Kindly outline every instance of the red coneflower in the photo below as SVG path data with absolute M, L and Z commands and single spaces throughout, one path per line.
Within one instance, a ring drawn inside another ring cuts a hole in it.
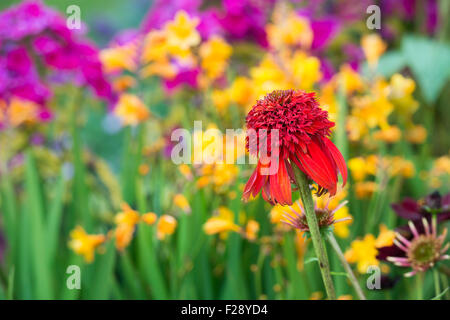
M 264 99 L 258 100 L 256 104 L 248 114 L 246 119 L 247 129 L 256 132 L 256 140 L 247 135 L 247 148 L 252 155 L 259 157 L 256 168 L 246 185 L 243 194 L 243 199 L 247 201 L 250 195 L 255 196 L 262 190 L 262 195 L 265 200 L 273 204 L 292 205 L 291 188 L 291 182 L 296 182 L 292 165 L 295 165 L 311 179 L 318 184 L 318 196 L 328 191 L 331 195 L 335 195 L 337 186 L 338 172 L 342 174 L 344 186 L 347 178 L 347 168 L 344 160 L 339 150 L 328 138 L 330 129 L 335 124 L 328 120 L 328 113 L 320 108 L 314 93 L 309 93 L 299 90 L 278 90 L 266 95 Z M 271 161 L 277 161 L 276 172 L 267 174 L 263 170 L 271 166 Z M 271 134 L 273 130 L 278 130 L 278 141 L 271 141 Z M 267 138 L 260 136 L 260 130 L 267 130 Z M 266 155 L 261 154 L 262 148 L 267 148 Z

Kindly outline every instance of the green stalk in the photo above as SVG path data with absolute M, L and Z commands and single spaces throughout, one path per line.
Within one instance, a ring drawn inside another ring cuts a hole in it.
M 344 268 L 347 274 L 349 279 L 353 286 L 360 300 L 366 300 L 366 298 L 351 268 L 346 260 L 342 251 L 339 245 L 334 236 L 333 232 L 329 232 L 328 239 L 332 247 L 336 253 Z
M 441 294 L 440 283 L 439 277 L 439 273 L 436 267 L 435 269 L 434 267 L 433 272 L 434 284 L 435 292 L 435 296 L 439 298 L 436 299 L 441 300 L 439 296 Z
M 325 246 L 321 236 L 320 231 L 315 212 L 313 200 L 309 186 L 308 179 L 304 173 L 297 167 L 293 166 L 296 179 L 299 188 L 310 233 L 316 255 L 319 261 L 319 265 L 322 277 L 328 298 L 332 301 L 336 299 L 335 291 L 330 271 L 329 263 Z
M 416 294 L 417 300 L 423 300 L 423 291 L 424 273 L 422 272 L 418 272 L 416 275 Z

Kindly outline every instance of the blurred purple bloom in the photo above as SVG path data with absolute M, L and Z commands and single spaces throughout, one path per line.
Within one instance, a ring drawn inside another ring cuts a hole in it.
M 53 79 L 52 74 L 61 71 L 67 71 L 72 80 L 77 79 L 79 84 L 91 87 L 98 96 L 109 101 L 113 100 L 113 94 L 110 86 L 104 76 L 96 47 L 87 41 L 80 38 L 80 33 L 68 29 L 63 15 L 48 7 L 38 0 L 27 0 L 0 13 L 0 79 L 3 84 L 0 87 L 0 98 L 8 100 L 11 96 L 16 96 L 33 101 L 44 106 L 51 94 L 49 88 L 43 84 Z M 50 119 L 51 115 L 44 107 L 41 113 L 43 119 Z
M 165 88 L 170 92 L 182 85 L 187 85 L 192 88 L 196 88 L 198 84 L 197 82 L 197 78 L 200 72 L 201 71 L 198 68 L 194 69 L 181 69 L 173 79 L 168 80 L 164 80 Z

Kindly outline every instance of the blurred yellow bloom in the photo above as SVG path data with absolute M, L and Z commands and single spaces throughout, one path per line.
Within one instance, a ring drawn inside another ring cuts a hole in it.
M 153 225 L 157 220 L 157 216 L 156 214 L 152 212 L 150 212 L 143 214 L 141 217 L 141 221 L 149 225 Z
M 137 69 L 137 59 L 136 55 L 138 47 L 138 41 L 132 41 L 124 45 L 117 46 L 110 48 L 105 49 L 100 52 L 99 57 L 102 63 L 104 69 L 106 73 L 111 73 L 119 71 L 125 70 L 133 72 Z
M 273 206 L 270 212 L 270 220 L 272 224 L 277 224 L 281 222 L 284 214 L 285 214 L 285 209 L 282 208 L 284 207 L 278 204 L 274 206 Z
M 225 207 L 220 207 L 217 211 L 217 215 L 210 218 L 207 221 L 203 226 L 203 230 L 204 230 L 206 234 L 211 235 L 219 233 L 226 233 L 232 231 L 238 232 L 240 229 L 240 227 L 234 223 L 234 215 L 232 211 Z
M 117 226 L 114 232 L 115 238 L 116 239 L 115 243 L 118 250 L 123 250 L 128 246 L 132 239 L 136 224 L 140 221 L 140 217 L 137 211 L 130 208 L 128 204 L 124 203 L 122 205 L 122 212 L 118 213 L 115 217 L 115 222 Z
M 361 40 L 361 45 L 366 58 L 369 65 L 372 68 L 376 66 L 380 57 L 385 51 L 387 47 L 386 43 L 382 39 L 378 34 L 372 34 L 368 35 L 364 35 Z
M 154 61 L 163 61 L 167 60 L 168 53 L 167 35 L 164 31 L 158 30 L 151 30 L 146 36 L 144 43 L 143 52 L 141 58 L 143 63 L 148 63 Z
M 179 173 L 180 172 L 187 180 L 192 180 L 193 177 L 191 169 L 187 164 L 182 164 L 178 166 Z
M 409 117 L 416 111 L 419 105 L 412 95 L 415 89 L 415 83 L 413 79 L 403 77 L 401 74 L 394 74 L 391 78 L 389 86 L 389 98 L 394 104 L 396 109 L 401 115 Z
M 157 226 L 157 238 L 161 240 L 166 239 L 164 238 L 168 235 L 172 235 L 175 231 L 177 225 L 177 221 L 176 220 L 173 216 L 167 215 L 163 215 L 159 218 Z
M 378 252 L 375 246 L 376 238 L 371 234 L 367 234 L 363 239 L 359 239 L 355 240 L 351 243 L 351 248 L 345 252 L 345 256 L 346 260 L 350 263 L 356 263 L 358 272 L 362 274 L 366 273 L 369 266 L 378 266 L 379 262 L 376 258 Z
M 351 94 L 356 91 L 361 91 L 363 88 L 363 82 L 358 72 L 352 69 L 350 65 L 344 64 L 340 69 L 339 73 L 336 76 L 338 85 L 343 89 L 346 94 Z
M 250 107 L 251 103 L 253 102 L 254 90 L 251 80 L 247 78 L 242 76 L 237 76 L 233 81 L 231 85 L 227 91 L 230 101 L 239 105 L 246 108 Z
M 201 67 L 205 70 L 207 77 L 211 79 L 215 79 L 221 76 L 224 72 L 227 65 L 228 60 L 232 52 L 232 48 L 225 40 L 218 36 L 212 36 L 209 40 L 201 45 L 199 50 L 199 54 L 201 58 Z
M 390 230 L 383 224 L 382 223 L 379 227 L 380 231 L 378 236 L 375 242 L 375 247 L 378 248 L 384 247 L 393 245 L 395 237 L 395 232 L 391 230 Z
M 308 56 L 305 52 L 299 51 L 294 53 L 292 58 L 288 64 L 293 76 L 293 81 L 297 88 L 305 90 L 311 90 L 316 82 L 320 81 L 322 77 L 322 74 L 320 70 L 320 60 L 316 57 L 312 56 Z
M 37 122 L 38 118 L 39 106 L 35 102 L 27 100 L 22 99 L 17 97 L 13 97 L 10 102 L 7 111 L 7 117 L 10 125 L 14 126 L 18 126 L 22 124 L 29 124 Z
M 401 138 L 401 133 L 400 129 L 396 126 L 391 126 L 387 127 L 378 131 L 374 133 L 374 138 L 377 140 L 383 141 L 387 143 L 393 143 L 398 142 Z
M 364 180 L 367 174 L 366 165 L 366 160 L 362 157 L 358 157 L 354 158 L 351 158 L 347 163 L 350 170 L 352 176 L 355 181 L 360 181 Z
M 148 119 L 150 115 L 149 111 L 143 102 L 137 96 L 130 94 L 123 94 L 119 96 L 119 100 L 114 110 L 115 115 L 119 117 L 124 125 L 132 125 L 134 126 Z
M 319 291 L 315 292 L 313 292 L 310 297 L 310 300 L 319 300 L 323 298 L 323 293 Z
M 71 231 L 70 236 L 71 239 L 69 243 L 69 247 L 77 254 L 82 255 L 87 263 L 91 263 L 94 259 L 95 249 L 100 245 L 105 242 L 106 238 L 104 235 L 88 235 L 85 231 L 81 226 L 77 226 L 74 230 Z
M 410 178 L 414 176 L 415 172 L 415 167 L 413 162 L 405 159 L 399 156 L 395 156 L 390 159 L 388 159 L 389 163 L 389 172 L 391 176 L 402 176 L 406 178 Z
M 144 176 L 148 174 L 150 170 L 149 166 L 146 164 L 140 164 L 138 168 L 138 171 L 140 175 Z
M 252 219 L 248 221 L 245 230 L 245 235 L 247 239 L 252 241 L 256 239 L 260 228 L 260 226 L 258 222 Z
M 351 300 L 353 299 L 352 295 L 343 295 L 339 296 L 337 300 Z
M 191 209 L 188 201 L 184 195 L 182 194 L 176 194 L 173 199 L 175 206 L 176 206 L 186 213 L 190 213 L 191 211 Z
M 224 114 L 230 103 L 230 100 L 228 92 L 229 91 L 223 90 L 214 89 L 211 94 L 212 103 L 220 114 Z
M 266 55 L 260 63 L 259 65 L 250 69 L 250 75 L 253 82 L 253 86 L 256 94 L 257 99 L 261 98 L 268 92 L 275 90 L 292 89 L 292 83 L 287 79 L 286 74 L 273 59 L 270 55 Z
M 126 75 L 124 76 L 122 76 L 114 80 L 113 85 L 114 90 L 120 92 L 126 91 L 127 90 L 135 86 L 136 84 L 136 80 L 132 76 Z
M 364 182 L 357 182 L 355 185 L 355 190 L 356 196 L 360 199 L 367 198 L 371 197 L 373 193 L 377 190 L 377 185 L 375 182 L 371 181 L 366 181 Z
M 416 125 L 406 131 L 406 140 L 412 143 L 416 144 L 420 144 L 424 142 L 426 142 L 425 141 L 427 137 L 427 132 L 425 128 L 424 127 L 419 125 Z
M 378 266 L 379 262 L 376 258 L 378 252 L 377 248 L 388 246 L 392 245 L 395 237 L 395 235 L 393 231 L 387 229 L 385 225 L 381 224 L 379 228 L 380 229 L 378 237 L 376 238 L 371 234 L 367 234 L 363 239 L 359 239 L 355 240 L 351 243 L 351 247 L 345 253 L 345 257 L 348 262 L 357 264 L 357 269 L 359 273 L 364 274 L 367 272 L 367 268 L 372 265 L 374 266 Z
M 167 42 L 170 50 L 175 50 L 179 49 L 184 50 L 188 49 L 199 44 L 201 40 L 200 35 L 196 29 L 197 26 L 200 22 L 198 18 L 191 18 L 187 12 L 181 10 L 176 13 L 174 20 L 167 22 L 164 28 L 167 35 Z
M 274 23 L 266 25 L 266 29 L 270 45 L 275 48 L 282 48 L 286 46 L 301 46 L 308 49 L 311 46 L 313 38 L 313 32 L 309 22 L 307 19 L 299 15 L 294 11 L 289 11 L 286 16 L 278 6 L 274 11 L 273 19 Z
M 306 237 L 304 236 L 304 232 L 300 231 L 301 230 L 296 229 L 295 244 L 297 255 L 297 268 L 299 271 L 303 271 L 304 267 L 304 258 L 306 254 L 307 250 L 307 245 L 308 241 Z

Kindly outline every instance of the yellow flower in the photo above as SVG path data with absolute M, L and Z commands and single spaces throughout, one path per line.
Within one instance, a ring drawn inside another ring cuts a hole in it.
M 375 247 L 378 248 L 384 247 L 393 245 L 395 237 L 395 232 L 391 230 L 390 230 L 383 224 L 381 224 L 379 228 L 380 230 L 379 234 L 375 242 Z
M 95 249 L 100 245 L 105 242 L 106 239 L 104 235 L 88 235 L 85 231 L 81 226 L 77 226 L 74 230 L 71 231 L 70 235 L 71 239 L 69 243 L 69 247 L 77 254 L 82 255 L 87 263 L 91 263 L 94 259 Z
M 351 248 L 345 252 L 345 256 L 346 260 L 350 263 L 356 263 L 358 272 L 362 274 L 366 273 L 369 266 L 378 266 L 379 262 L 376 258 L 378 252 L 375 246 L 376 239 L 372 234 L 368 234 L 362 239 L 354 240 L 351 244 Z
M 246 230 L 245 228 L 245 234 L 247 239 L 252 241 L 256 239 L 257 235 L 258 231 L 259 233 L 260 226 L 258 222 L 252 219 L 247 222 Z
M 378 34 L 372 34 L 368 35 L 362 36 L 361 45 L 369 65 L 372 68 L 376 66 L 381 55 L 383 54 L 387 47 L 386 43 L 382 39 Z
M 363 239 L 359 239 L 355 240 L 351 243 L 351 247 L 345 252 L 345 256 L 346 260 L 350 263 L 356 263 L 358 272 L 362 274 L 366 273 L 369 266 L 378 266 L 379 262 L 376 258 L 378 252 L 377 248 L 388 246 L 392 245 L 395 237 L 394 231 L 388 230 L 386 226 L 382 224 L 380 227 L 380 231 L 378 237 L 376 238 L 371 234 L 367 234 Z
M 351 67 L 350 65 L 346 64 L 342 66 L 341 65 L 340 71 L 336 76 L 338 84 L 343 89 L 346 94 L 351 94 L 356 91 L 361 91 L 363 88 L 363 82 L 358 72 L 354 71 Z
M 114 90 L 119 92 L 123 92 L 135 86 L 136 84 L 136 79 L 131 76 L 127 75 L 119 77 L 115 81 L 114 79 L 113 86 Z
M 270 220 L 272 224 L 277 224 L 281 222 L 284 214 L 285 214 L 285 209 L 282 208 L 284 207 L 278 204 L 274 206 L 273 206 L 270 212 Z
M 389 168 L 389 172 L 391 176 L 402 176 L 406 178 L 410 178 L 414 176 L 415 172 L 415 170 L 414 163 L 408 160 L 403 159 L 402 157 L 397 156 L 390 159 Z
M 193 176 L 191 170 L 189 166 L 185 164 L 182 164 L 178 166 L 178 168 L 179 172 L 188 180 L 192 180 Z
M 138 171 L 140 175 L 144 176 L 148 174 L 150 170 L 149 166 L 146 164 L 140 164 L 138 168 Z
M 150 212 L 143 214 L 141 217 L 141 221 L 149 225 L 153 225 L 156 221 L 157 220 L 157 216 L 156 214 L 152 212 Z
M 281 6 L 277 6 L 275 10 L 273 19 L 275 23 L 267 25 L 266 29 L 270 45 L 275 48 L 282 48 L 286 46 L 302 46 L 306 48 L 310 48 L 313 38 L 313 32 L 308 20 L 305 18 L 300 16 L 294 11 L 290 11 L 287 15 L 283 14 Z
M 297 254 L 297 269 L 301 272 L 304 268 L 304 258 L 306 254 L 307 250 L 307 239 L 304 235 L 304 232 L 300 231 L 301 230 L 296 229 L 295 245 Z
M 351 300 L 354 298 L 350 295 L 342 295 L 338 297 L 338 300 Z
M 240 229 L 240 227 L 234 223 L 234 215 L 232 211 L 227 208 L 222 206 L 217 211 L 217 215 L 210 218 L 207 221 L 204 225 L 203 228 L 206 234 L 211 235 L 219 233 L 223 234 L 228 232 L 233 231 L 238 232 Z
M 426 129 L 422 126 L 418 125 L 415 125 L 406 132 L 406 140 L 407 140 L 412 143 L 416 144 L 420 144 L 424 142 L 425 141 L 427 137 L 427 133 Z
M 219 77 L 223 74 L 227 64 L 228 60 L 231 55 L 232 51 L 232 47 L 224 40 L 218 36 L 212 36 L 209 40 L 201 45 L 199 50 L 199 54 L 201 58 L 201 66 L 205 71 L 207 76 L 211 79 L 215 79 Z
M 147 63 L 154 61 L 166 61 L 169 53 L 168 48 L 167 39 L 167 35 L 164 31 L 158 30 L 151 30 L 146 36 L 144 43 L 143 52 L 141 58 L 142 62 Z
M 184 11 L 181 10 L 177 12 L 173 21 L 169 21 L 165 26 L 164 29 L 167 35 L 167 40 L 170 50 L 175 50 L 176 53 L 179 50 L 185 50 L 190 48 L 199 44 L 201 40 L 200 35 L 196 29 L 196 28 L 199 23 L 199 18 L 190 18 L 188 14 Z
M 374 138 L 377 140 L 383 141 L 389 143 L 394 143 L 400 140 L 401 136 L 401 132 L 399 128 L 396 126 L 390 126 L 388 127 L 380 130 L 374 133 Z
M 111 73 L 119 71 L 126 70 L 133 72 L 137 69 L 137 61 L 136 56 L 138 45 L 138 41 L 132 41 L 124 45 L 105 49 L 100 52 L 99 57 L 102 63 L 104 69 L 106 73 Z
M 214 89 L 211 94 L 211 96 L 212 102 L 215 107 L 219 113 L 223 114 L 229 106 L 230 100 L 228 92 L 226 90 L 222 90 Z
M 292 74 L 294 84 L 300 89 L 307 90 L 311 90 L 314 84 L 322 78 L 322 74 L 320 70 L 320 63 L 319 59 L 313 56 L 309 56 L 305 53 L 301 51 L 296 51 L 288 64 Z
M 359 199 L 368 198 L 377 190 L 377 185 L 375 182 L 371 181 L 366 181 L 364 182 L 357 182 L 355 185 L 355 191 L 356 195 Z
M 293 85 L 292 84 L 287 77 L 286 72 L 282 70 L 279 66 L 270 55 L 266 55 L 260 63 L 259 65 L 250 69 L 250 75 L 253 82 L 253 87 L 255 91 L 256 98 L 261 98 L 268 92 L 275 90 L 291 89 Z
M 247 78 L 242 76 L 237 76 L 233 81 L 230 87 L 227 91 L 230 101 L 239 105 L 243 107 L 248 108 L 253 101 L 254 89 L 251 80 Z
M 357 157 L 355 158 L 351 158 L 348 162 L 348 167 L 350 170 L 352 176 L 355 181 L 363 181 L 365 178 L 367 174 L 366 165 L 366 160 L 362 157 Z
M 10 102 L 7 111 L 7 115 L 9 122 L 12 126 L 18 126 L 22 124 L 29 124 L 37 122 L 38 118 L 39 106 L 35 102 L 15 97 L 13 97 Z
M 115 217 L 115 222 L 117 226 L 114 232 L 115 237 L 116 241 L 115 243 L 118 250 L 122 250 L 126 248 L 129 244 L 131 242 L 134 231 L 136 224 L 140 221 L 140 217 L 137 211 L 130 208 L 128 204 L 124 203 L 122 205 L 122 212 L 118 213 Z
M 163 240 L 168 235 L 172 235 L 176 229 L 177 223 L 176 219 L 172 216 L 168 215 L 163 215 L 159 218 L 157 226 L 157 235 L 158 239 Z
M 412 95 L 415 89 L 415 81 L 409 78 L 406 78 L 399 74 L 394 74 L 391 78 L 389 86 L 389 98 L 394 104 L 397 110 L 400 114 L 408 117 L 412 115 L 417 109 L 419 105 Z
M 141 100 L 137 96 L 130 94 L 122 94 L 119 98 L 119 100 L 114 110 L 114 112 L 121 120 L 124 125 L 136 125 L 144 121 L 149 118 L 150 112 Z
M 189 203 L 184 195 L 180 194 L 176 194 L 173 199 L 175 205 L 186 213 L 190 213 L 191 211 L 191 209 Z

